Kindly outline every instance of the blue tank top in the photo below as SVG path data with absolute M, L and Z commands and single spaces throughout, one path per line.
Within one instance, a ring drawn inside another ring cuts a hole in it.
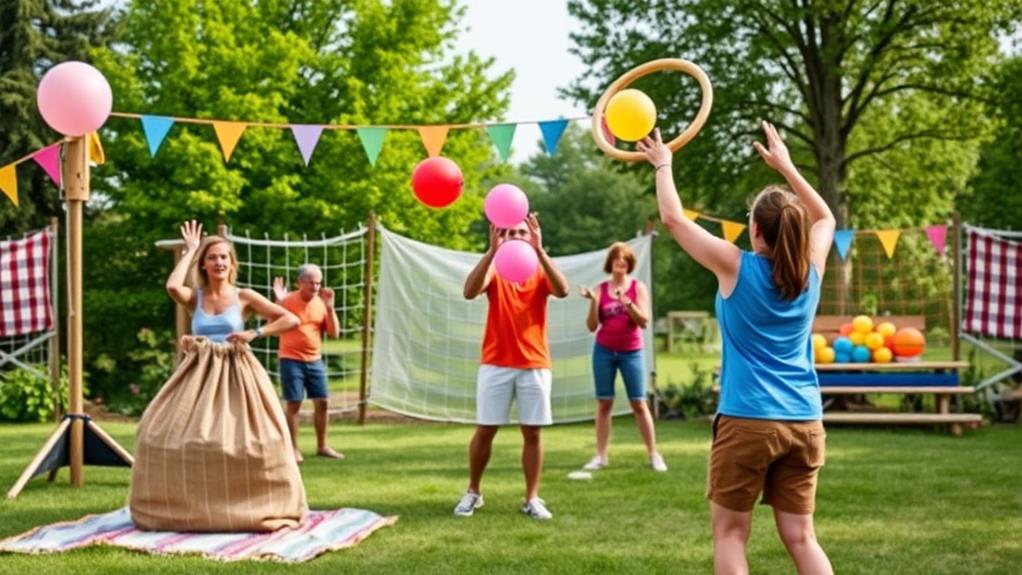
M 717 292 L 715 308 L 722 334 L 723 348 L 719 413 L 729 416 L 760 419 L 799 421 L 818 420 L 822 418 L 821 395 L 817 376 L 813 363 L 811 336 L 813 321 L 820 297 L 820 275 L 811 264 L 808 288 L 794 300 L 783 300 L 772 278 L 772 263 L 763 256 L 743 250 L 735 289 L 726 299 Z
M 244 329 L 244 320 L 242 315 L 240 302 L 236 294 L 235 302 L 223 312 L 219 314 L 209 314 L 203 311 L 202 304 L 202 293 L 201 289 L 196 289 L 196 307 L 192 318 L 191 331 L 194 336 L 204 336 L 212 341 L 220 343 L 224 342 L 227 335 Z

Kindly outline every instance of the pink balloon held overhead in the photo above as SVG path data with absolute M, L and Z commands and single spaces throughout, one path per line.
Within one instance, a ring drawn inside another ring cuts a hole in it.
M 498 184 L 486 196 L 484 204 L 484 211 L 489 221 L 498 228 L 512 228 L 524 220 L 528 214 L 529 208 L 528 200 L 524 192 L 516 186 L 509 184 Z
M 535 273 L 539 263 L 535 248 L 526 241 L 513 239 L 505 241 L 499 245 L 494 256 L 494 265 L 498 274 L 504 279 L 511 282 L 523 282 L 527 280 Z
M 77 61 L 69 61 L 57 65 L 48 70 L 41 80 L 37 92 L 37 105 L 44 120 L 51 128 L 64 135 L 74 137 L 81 136 L 98 130 L 105 122 L 112 110 L 112 92 L 109 84 L 101 72 L 89 64 Z

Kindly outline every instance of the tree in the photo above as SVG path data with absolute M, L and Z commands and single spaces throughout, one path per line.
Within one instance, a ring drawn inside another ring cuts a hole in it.
M 689 157 L 714 159 L 709 162 L 679 162 L 678 171 L 683 181 L 709 199 L 721 188 L 747 175 L 759 182 L 765 174 L 747 170 L 753 154 L 747 143 L 758 131 L 757 119 L 768 118 L 782 127 L 796 154 L 837 217 L 839 229 L 850 224 L 849 204 L 864 188 L 850 186 L 852 169 L 868 160 L 879 160 L 891 180 L 907 170 L 919 174 L 917 153 L 896 156 L 919 142 L 966 142 L 974 146 L 989 128 L 983 113 L 989 94 L 988 68 L 999 60 L 997 36 L 1016 25 L 1022 4 L 1018 0 L 927 2 L 904 0 L 794 0 L 790 1 L 664 0 L 648 3 L 616 2 L 605 0 L 570 0 L 569 11 L 585 25 L 583 31 L 573 36 L 577 53 L 596 73 L 596 81 L 582 77 L 567 92 L 578 100 L 591 103 L 609 81 L 640 62 L 661 57 L 682 56 L 704 67 L 714 84 L 715 107 L 709 123 L 693 146 Z M 672 78 L 658 75 L 638 84 L 659 103 L 665 132 L 676 131 L 688 119 L 683 112 L 697 109 L 698 92 L 682 88 Z M 924 189 L 900 196 L 898 208 L 926 206 L 932 190 Z
M 492 62 L 471 54 L 453 57 L 451 51 L 462 9 L 452 2 L 429 0 L 261 0 L 253 2 L 221 2 L 210 0 L 136 0 L 124 9 L 122 43 L 96 53 L 96 63 L 113 85 L 117 110 L 144 114 L 285 123 L 380 125 L 478 122 L 499 119 L 507 108 L 511 73 L 491 74 Z M 239 232 L 319 236 L 357 227 L 374 210 L 387 228 L 424 241 L 462 249 L 477 241 L 468 230 L 481 213 L 480 181 L 502 170 L 483 130 L 453 130 L 442 152 L 462 166 L 466 191 L 458 202 L 443 211 L 426 208 L 415 200 L 408 185 L 412 167 L 426 155 L 415 131 L 390 131 L 375 166 L 371 166 L 354 131 L 325 131 L 307 168 L 289 130 L 250 127 L 226 164 L 210 126 L 175 124 L 155 157 L 151 157 L 138 121 L 114 118 L 104 128 L 109 162 L 93 172 L 95 196 L 86 238 L 87 355 L 108 374 L 103 383 L 108 391 L 122 388 L 135 375 L 119 371 L 140 327 L 172 326 L 172 307 L 161 286 L 171 264 L 170 256 L 153 248 L 156 240 L 174 237 L 183 218 L 197 218 L 212 229 L 221 218 Z
M 36 107 L 36 90 L 42 73 L 54 64 L 67 60 L 88 60 L 89 49 L 110 42 L 113 32 L 110 8 L 101 8 L 101 0 L 6 0 L 0 4 L 0 166 L 44 146 L 58 137 L 44 125 Z M 7 233 L 24 232 L 47 224 L 49 218 L 61 213 L 58 190 L 41 170 L 23 169 L 19 171 L 19 208 L 3 199 L 0 203 L 0 228 Z
M 1022 103 L 1017 96 L 1022 90 L 1022 58 L 1016 57 L 1002 65 L 997 83 L 1000 106 L 995 111 L 999 126 L 994 137 L 981 148 L 977 172 L 968 187 L 968 192 L 960 197 L 958 205 L 965 221 L 976 225 L 998 229 L 1019 229 L 1022 225 L 1022 196 L 1019 192 L 1019 160 L 1022 156 Z

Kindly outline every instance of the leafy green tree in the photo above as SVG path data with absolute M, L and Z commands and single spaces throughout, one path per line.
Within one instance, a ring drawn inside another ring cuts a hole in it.
M 156 115 L 286 123 L 370 125 L 448 124 L 498 120 L 507 109 L 511 72 L 494 73 L 491 60 L 451 53 L 463 10 L 454 2 L 431 0 L 261 0 L 254 2 L 223 2 L 208 0 L 137 0 L 125 6 L 122 43 L 95 54 L 97 64 L 112 82 L 116 110 Z M 172 306 L 161 288 L 171 265 L 170 255 L 153 248 L 157 240 L 175 237 L 181 220 L 196 217 L 212 229 L 221 218 L 239 232 L 319 236 L 357 227 L 374 210 L 386 227 L 424 241 L 461 249 L 474 241 L 468 229 L 481 213 L 481 180 L 503 170 L 483 130 L 453 130 L 442 153 L 460 164 L 465 177 L 464 197 L 444 211 L 427 208 L 415 201 L 408 184 L 413 167 L 427 156 L 415 130 L 389 131 L 375 166 L 371 166 L 354 131 L 326 131 L 306 168 L 289 130 L 249 127 L 226 164 L 211 126 L 176 123 L 153 159 L 137 120 L 113 118 L 105 130 L 109 163 L 93 172 L 97 199 L 87 239 L 87 346 L 94 359 L 101 356 L 113 388 L 132 376 L 118 373 L 140 327 L 172 325 Z
M 663 0 L 655 2 L 617 2 L 606 0 L 570 0 L 569 10 L 585 27 L 574 38 L 577 52 L 596 73 L 576 81 L 567 92 L 578 100 L 591 103 L 609 81 L 640 62 L 663 57 L 683 57 L 705 68 L 714 85 L 715 108 L 708 125 L 676 164 L 682 184 L 710 202 L 720 191 L 746 179 L 755 187 L 776 176 L 748 166 L 758 164 L 748 142 L 759 133 L 758 120 L 767 117 L 782 128 L 798 160 L 834 210 L 840 227 L 847 227 L 858 194 L 868 194 L 882 178 L 898 200 L 897 209 L 907 215 L 936 196 L 945 208 L 950 201 L 933 187 L 903 190 L 900 175 L 912 172 L 918 183 L 940 183 L 924 177 L 920 158 L 929 148 L 914 143 L 940 141 L 976 142 L 988 129 L 983 103 L 989 99 L 988 69 L 999 60 L 997 36 L 1016 27 L 1022 3 L 1017 0 L 958 0 L 947 2 L 828 0 L 769 1 Z M 675 75 L 659 74 L 636 83 L 658 102 L 664 133 L 676 133 L 697 107 L 699 95 L 694 82 L 680 83 Z M 857 186 L 852 173 L 867 159 L 883 165 Z M 964 180 L 960 171 L 953 179 Z
M 980 226 L 1001 229 L 1019 229 L 1022 225 L 1022 196 L 1019 192 L 1019 161 L 1022 156 L 1022 101 L 1017 97 L 1022 89 L 1022 58 L 1016 57 L 1002 65 L 997 83 L 998 105 L 996 115 L 999 125 L 994 137 L 983 145 L 978 162 L 977 173 L 970 181 L 968 192 L 959 197 L 958 207 L 965 221 Z
M 71 59 L 88 61 L 89 49 L 110 42 L 113 32 L 110 9 L 102 7 L 100 0 L 6 0 L 0 3 L 0 166 L 42 147 L 59 137 L 46 127 L 37 110 L 36 91 L 42 73 L 56 63 Z M 0 229 L 7 233 L 19 233 L 46 225 L 49 218 L 61 214 L 59 192 L 43 172 L 23 164 L 24 168 L 18 170 L 19 198 L 20 207 L 16 207 L 5 198 L 0 198 Z

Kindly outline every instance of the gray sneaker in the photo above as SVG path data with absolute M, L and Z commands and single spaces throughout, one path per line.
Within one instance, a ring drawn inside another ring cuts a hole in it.
M 473 515 L 475 510 L 484 506 L 484 500 L 481 494 L 475 493 L 467 490 L 454 509 L 453 512 L 455 516 L 468 517 Z
M 552 519 L 552 513 L 547 508 L 544 501 L 538 497 L 534 497 L 522 505 L 522 513 L 529 517 L 539 520 L 547 520 Z

